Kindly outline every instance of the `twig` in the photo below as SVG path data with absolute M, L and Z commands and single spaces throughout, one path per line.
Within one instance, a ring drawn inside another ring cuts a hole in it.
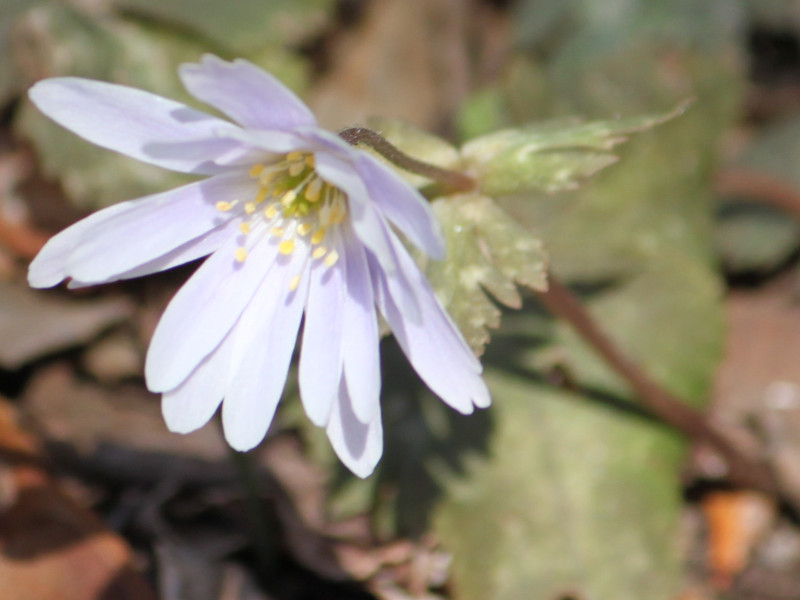
M 740 486 L 755 489 L 770 495 L 782 497 L 778 484 L 767 467 L 742 452 L 711 424 L 703 413 L 696 410 L 654 382 L 610 340 L 572 292 L 557 279 L 551 276 L 548 291 L 537 295 L 550 312 L 568 322 L 584 340 L 592 346 L 618 374 L 624 378 L 640 397 L 643 405 L 658 418 L 682 432 L 694 441 L 710 445 L 722 455 L 727 463 L 729 481 Z
M 339 132 L 339 136 L 352 145 L 361 143 L 370 147 L 394 164 L 406 170 L 439 182 L 444 188 L 443 193 L 449 193 L 466 192 L 475 189 L 476 183 L 474 179 L 462 173 L 441 168 L 418 160 L 408 156 L 375 131 L 367 128 L 356 127 L 346 129 Z

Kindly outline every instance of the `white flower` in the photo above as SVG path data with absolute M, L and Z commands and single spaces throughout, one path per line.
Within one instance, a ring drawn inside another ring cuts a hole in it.
M 162 393 L 162 409 L 169 429 L 185 433 L 203 426 L 221 405 L 225 436 L 234 449 L 249 450 L 264 438 L 283 390 L 302 316 L 304 320 L 299 367 L 300 396 L 309 419 L 325 429 L 338 456 L 358 476 L 370 475 L 382 453 L 378 308 L 416 371 L 434 392 L 462 414 L 490 403 L 480 366 L 392 228 L 432 256 L 441 258 L 445 250 L 438 225 L 425 199 L 390 167 L 318 127 L 309 109 L 276 79 L 245 60 L 230 62 L 206 55 L 200 64 L 183 64 L 179 74 L 189 93 L 233 119 L 229 122 L 141 90 L 77 78 L 54 78 L 37 83 L 29 92 L 33 103 L 53 120 L 93 143 L 154 165 L 209 177 L 170 191 L 114 205 L 86 218 L 52 238 L 30 265 L 29 280 L 34 287 L 51 287 L 69 277 L 71 288 L 136 277 L 170 268 L 212 254 L 172 299 L 155 331 L 147 356 L 146 377 L 149 390 Z

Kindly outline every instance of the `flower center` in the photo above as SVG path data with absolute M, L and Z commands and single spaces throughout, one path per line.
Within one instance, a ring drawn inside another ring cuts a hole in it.
M 328 229 L 343 222 L 347 214 L 347 199 L 344 193 L 318 176 L 316 172 L 314 154 L 307 152 L 291 152 L 275 163 L 254 165 L 250 171 L 250 176 L 258 180 L 258 191 L 255 198 L 241 205 L 238 200 L 231 202 L 217 202 L 216 209 L 226 212 L 241 206 L 242 218 L 239 229 L 245 237 L 244 243 L 237 249 L 235 257 L 238 262 L 244 262 L 248 255 L 247 236 L 256 228 L 266 227 L 270 235 L 280 239 L 279 252 L 285 255 L 291 254 L 299 243 L 312 246 L 311 257 L 314 261 L 323 259 L 326 266 L 331 267 L 338 261 L 339 256 L 337 250 L 329 250 L 324 244 Z M 299 275 L 289 285 L 293 289 L 299 285 Z

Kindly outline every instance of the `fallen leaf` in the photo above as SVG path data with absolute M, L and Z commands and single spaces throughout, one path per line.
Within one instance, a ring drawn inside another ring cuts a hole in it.
M 3 482 L 14 487 L 13 500 L 0 507 L 0 577 L 4 598 L 16 600 L 155 600 L 155 595 L 142 577 L 133 569 L 131 550 L 123 539 L 111 530 L 94 514 L 76 503 L 55 484 L 41 466 L 42 459 L 33 440 L 19 428 L 14 411 L 5 401 L 0 400 L 0 466 L 11 473 Z M 6 498 L 13 497 L 6 491 Z

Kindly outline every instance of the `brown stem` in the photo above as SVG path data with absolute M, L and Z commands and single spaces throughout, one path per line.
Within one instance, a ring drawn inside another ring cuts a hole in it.
M 773 496 L 781 495 L 778 486 L 767 467 L 745 455 L 709 422 L 704 414 L 690 407 L 684 402 L 654 382 L 610 340 L 572 292 L 557 279 L 551 276 L 548 291 L 537 295 L 552 314 L 567 321 L 585 341 L 591 345 L 619 375 L 625 379 L 640 397 L 643 404 L 658 418 L 682 432 L 694 441 L 708 444 L 716 449 L 727 461 L 729 481 L 738 485 L 759 490 Z
M 462 173 L 441 168 L 415 159 L 405 154 L 375 131 L 367 128 L 356 127 L 340 131 L 338 135 L 352 145 L 362 143 L 370 147 L 394 164 L 406 170 L 439 182 L 443 187 L 445 193 L 467 192 L 475 189 L 476 183 L 474 179 Z

